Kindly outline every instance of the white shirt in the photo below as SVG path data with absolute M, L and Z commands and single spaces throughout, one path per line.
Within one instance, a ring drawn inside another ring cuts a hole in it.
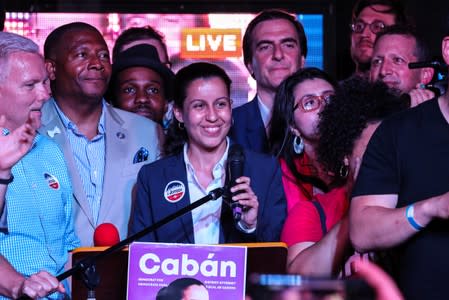
M 197 208 L 192 211 L 192 217 L 194 233 L 194 238 L 195 244 L 219 244 L 220 222 L 222 202 L 222 196 L 218 200 L 210 201 Z M 193 166 L 190 162 L 187 153 L 188 147 L 187 142 L 184 146 L 183 152 L 187 173 L 187 179 L 189 192 L 190 202 L 193 203 L 205 196 L 212 190 L 223 186 L 225 181 L 226 160 L 227 160 L 229 145 L 229 139 L 227 138 L 227 144 L 226 149 L 223 155 L 214 167 L 212 172 L 213 176 L 212 180 L 205 189 L 201 186 L 196 176 Z

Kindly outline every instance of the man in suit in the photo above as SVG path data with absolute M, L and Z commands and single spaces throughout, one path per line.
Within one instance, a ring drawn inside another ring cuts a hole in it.
M 96 227 L 105 222 L 113 223 L 118 229 L 122 239 L 126 237 L 132 200 L 132 190 L 139 170 L 142 165 L 156 160 L 159 154 L 156 124 L 143 117 L 111 107 L 103 99 L 111 74 L 111 67 L 108 48 L 100 32 L 94 27 L 85 23 L 70 23 L 57 28 L 47 37 L 44 47 L 46 66 L 51 82 L 52 98 L 45 105 L 42 110 L 43 117 L 40 132 L 57 142 L 63 151 L 68 165 L 74 191 L 75 228 L 83 246 L 91 246 L 93 242 L 93 234 Z
M 234 123 L 230 132 L 232 139 L 244 147 L 257 152 L 268 152 L 268 141 L 267 134 L 277 88 L 284 79 L 303 67 L 307 53 L 307 41 L 303 27 L 294 16 L 279 10 L 268 10 L 262 12 L 249 23 L 243 38 L 244 63 L 257 84 L 257 93 L 252 101 L 233 110 Z

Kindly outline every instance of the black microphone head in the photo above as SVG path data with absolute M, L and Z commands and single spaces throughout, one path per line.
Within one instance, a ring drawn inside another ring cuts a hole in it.
M 230 147 L 228 154 L 227 162 L 227 166 L 229 178 L 229 182 L 230 186 L 231 187 L 235 185 L 235 180 L 240 177 L 243 176 L 243 169 L 245 161 L 245 157 L 242 146 L 238 144 L 232 144 Z
M 232 196 L 240 192 L 232 193 L 230 192 L 230 188 L 236 185 L 236 181 L 239 177 L 243 176 L 243 172 L 245 160 L 245 157 L 243 149 L 239 144 L 232 144 L 228 152 L 227 164 L 226 185 L 226 193 L 225 198 L 229 203 L 231 207 L 233 216 L 236 221 L 240 220 L 242 212 L 242 206 L 236 201 L 232 201 Z

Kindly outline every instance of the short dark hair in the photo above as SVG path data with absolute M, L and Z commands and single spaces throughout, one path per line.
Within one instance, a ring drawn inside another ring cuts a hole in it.
M 181 300 L 183 297 L 183 293 L 185 289 L 193 285 L 204 286 L 205 288 L 205 285 L 200 281 L 194 278 L 188 277 L 184 277 L 186 278 L 179 278 L 170 283 L 168 286 L 161 289 L 156 296 L 156 300 Z
M 305 58 L 307 55 L 307 41 L 304 29 L 302 25 L 295 17 L 288 13 L 284 11 L 275 9 L 271 9 L 263 11 L 256 16 L 248 25 L 245 32 L 242 43 L 244 60 L 245 65 L 247 65 L 251 62 L 253 54 L 252 48 L 253 38 L 253 32 L 256 26 L 260 23 L 264 21 L 281 19 L 289 21 L 294 27 L 297 33 L 300 46 L 301 54 Z
M 187 89 L 194 80 L 199 79 L 206 79 L 214 77 L 220 78 L 225 83 L 229 96 L 232 81 L 223 69 L 214 64 L 203 62 L 196 63 L 193 63 L 179 70 L 175 76 L 174 85 L 174 106 L 182 109 L 187 95 Z M 187 141 L 187 134 L 185 130 L 180 129 L 180 124 L 174 117 L 168 129 L 164 146 L 164 154 L 165 156 L 178 153 L 182 150 L 183 146 Z
M 336 182 L 344 183 L 345 179 L 341 177 L 340 172 L 344 158 L 351 155 L 356 141 L 370 122 L 380 121 L 393 114 L 406 109 L 409 107 L 409 100 L 404 97 L 400 96 L 381 81 L 371 82 L 367 79 L 360 76 L 354 76 L 349 79 L 342 82 L 341 89 L 324 109 L 320 114 L 320 121 L 318 127 L 320 137 L 317 149 L 317 155 L 318 159 L 325 169 L 336 175 Z
M 163 34 L 152 27 L 148 25 L 143 27 L 132 27 L 125 30 L 120 34 L 116 40 L 112 50 L 113 60 L 114 61 L 118 53 L 123 51 L 123 47 L 128 44 L 132 42 L 141 40 L 146 39 L 153 39 L 159 41 L 163 47 L 167 58 L 168 58 L 168 54 L 167 49 L 165 42 L 165 38 Z
M 54 59 L 56 49 L 58 45 L 63 43 L 62 39 L 66 33 L 73 31 L 83 30 L 87 30 L 96 32 L 102 36 L 98 29 L 91 25 L 86 23 L 80 22 L 72 22 L 58 27 L 51 32 L 47 37 L 44 44 L 44 55 L 45 59 Z
M 395 24 L 406 24 L 410 21 L 406 13 L 405 8 L 403 4 L 400 0 L 358 0 L 354 6 L 352 12 L 352 21 L 354 22 L 358 17 L 362 10 L 363 10 L 367 7 L 371 7 L 375 11 L 380 13 L 391 14 L 395 16 Z M 378 10 L 373 8 L 374 5 L 382 5 L 390 8 L 383 10 Z
M 411 25 L 397 24 L 398 25 L 389 26 L 383 31 L 377 34 L 376 43 L 381 37 L 389 35 L 401 35 L 413 38 L 416 44 L 413 54 L 416 56 L 418 61 L 427 61 L 431 59 L 430 50 L 428 44 L 420 34 L 416 31 L 415 27 Z

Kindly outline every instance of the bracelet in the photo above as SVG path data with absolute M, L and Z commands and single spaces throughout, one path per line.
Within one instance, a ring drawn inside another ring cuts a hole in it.
M 406 216 L 409 223 L 416 231 L 419 231 L 425 228 L 424 227 L 419 224 L 417 222 L 414 217 L 414 207 L 412 203 L 411 205 L 407 206 L 406 211 Z
M 7 185 L 11 183 L 12 181 L 13 183 L 14 178 L 15 177 L 11 174 L 10 178 L 6 179 L 1 179 L 0 177 L 0 184 L 5 185 Z

